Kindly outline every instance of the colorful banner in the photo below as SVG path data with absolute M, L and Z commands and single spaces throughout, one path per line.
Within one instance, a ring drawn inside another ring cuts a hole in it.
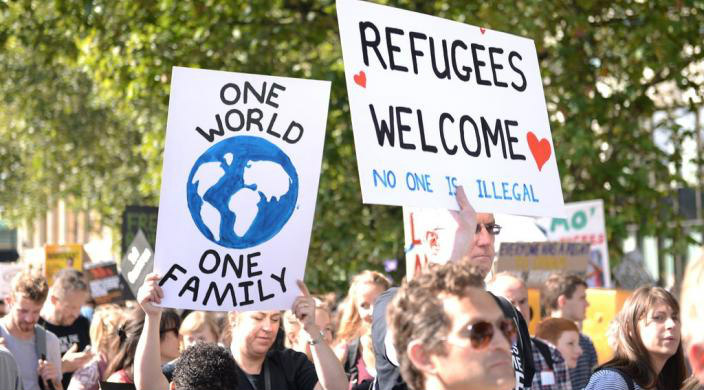
M 404 229 L 406 260 L 406 276 L 408 280 L 427 269 L 429 263 L 434 263 L 444 264 L 452 258 L 456 232 L 458 224 L 450 211 L 445 209 L 434 209 L 403 207 Z
M 95 263 L 85 266 L 85 272 L 89 281 L 89 285 L 92 299 L 94 300 L 96 305 L 111 303 L 118 303 L 130 299 L 135 299 L 127 284 L 123 279 L 121 275 L 117 270 L 117 266 L 115 262 L 111 261 L 109 262 Z
M 363 203 L 458 209 L 454 195 L 456 186 L 463 185 L 471 203 L 477 211 L 536 216 L 561 216 L 563 204 L 562 192 L 535 46 L 530 39 L 408 11 L 356 0 L 337 0 L 337 12 Z
M 54 275 L 59 271 L 66 268 L 72 268 L 81 271 L 83 270 L 83 246 L 80 244 L 45 244 L 45 264 L 44 269 L 46 277 L 50 286 L 53 284 Z
M 503 242 L 500 247 L 497 260 L 494 265 L 496 272 L 509 271 L 563 271 L 582 272 L 586 271 L 589 259 L 590 245 L 583 243 L 549 242 L 535 242 L 531 243 L 521 242 Z
M 603 200 L 592 200 L 588 201 L 569 203 L 565 204 L 565 218 L 543 218 L 538 220 L 538 224 L 546 233 L 548 240 L 552 241 L 575 242 L 583 242 L 591 244 L 590 259 L 585 279 L 590 287 L 612 287 L 610 266 L 606 232 Z
M 299 292 L 296 280 L 303 279 L 315 207 L 321 164 L 330 88 L 330 82 L 174 67 L 173 71 L 164 157 L 154 268 L 162 277 L 161 283 L 165 294 L 163 306 L 188 309 L 220 311 L 273 310 L 288 309 Z

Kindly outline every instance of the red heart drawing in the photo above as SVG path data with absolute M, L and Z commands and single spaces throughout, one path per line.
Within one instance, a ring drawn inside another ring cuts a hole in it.
M 480 26 L 480 30 L 481 34 L 484 34 L 486 30 L 485 28 L 481 27 Z
M 541 171 L 543 166 L 547 161 L 551 155 L 551 146 L 548 140 L 544 138 L 539 141 L 534 133 L 529 131 L 527 134 L 527 141 L 532 154 L 537 164 L 539 171 Z
M 363 70 L 353 76 L 354 82 L 364 88 L 366 88 L 366 75 L 364 71 Z

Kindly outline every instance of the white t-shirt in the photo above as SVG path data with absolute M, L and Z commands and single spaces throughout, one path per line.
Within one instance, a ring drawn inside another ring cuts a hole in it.
M 24 390 L 39 390 L 38 377 L 38 361 L 40 357 L 37 356 L 35 345 L 35 336 L 30 340 L 24 340 L 18 339 L 10 334 L 2 323 L 0 323 L 0 337 L 4 337 L 5 346 L 13 355 L 17 363 Z M 46 342 L 47 360 L 58 368 L 58 373 L 57 382 L 61 382 L 61 358 L 59 341 L 56 335 L 49 331 L 46 331 Z

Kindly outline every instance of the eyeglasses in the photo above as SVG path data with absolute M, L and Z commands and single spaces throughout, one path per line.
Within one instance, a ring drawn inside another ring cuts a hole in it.
M 501 230 L 501 226 L 494 223 L 487 223 L 485 224 L 477 223 L 475 234 L 479 234 L 481 231 L 481 227 L 484 226 L 484 227 L 490 235 L 497 235 L 499 234 Z
M 510 344 L 515 343 L 517 334 L 516 326 L 512 320 L 504 318 L 493 324 L 487 321 L 480 321 L 469 325 L 459 333 L 460 336 L 470 340 L 471 344 L 474 349 L 484 349 L 490 344 L 495 334 L 495 329 L 499 329 Z

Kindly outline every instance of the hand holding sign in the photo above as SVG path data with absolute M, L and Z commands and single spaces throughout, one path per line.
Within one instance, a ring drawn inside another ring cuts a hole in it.
M 159 284 L 160 276 L 155 273 L 151 273 L 146 276 L 144 284 L 139 288 L 137 296 L 137 301 L 147 316 L 159 315 L 162 309 L 156 305 L 160 304 L 164 294 L 162 289 Z
M 460 207 L 460 211 L 451 211 L 450 213 L 458 224 L 455 236 L 452 253 L 449 261 L 454 261 L 462 259 L 468 253 L 473 242 L 477 223 L 477 216 L 476 212 L 470 203 L 462 186 L 457 186 L 456 198 Z
M 303 281 L 297 279 L 297 283 L 302 295 L 295 299 L 292 306 L 292 311 L 306 332 L 310 334 L 314 334 L 317 327 L 315 323 L 315 302 L 309 291 Z

